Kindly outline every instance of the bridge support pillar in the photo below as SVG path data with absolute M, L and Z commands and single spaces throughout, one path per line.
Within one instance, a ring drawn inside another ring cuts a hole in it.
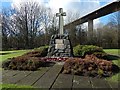
M 88 20 L 88 40 L 90 40 L 90 43 L 93 37 L 93 20 Z

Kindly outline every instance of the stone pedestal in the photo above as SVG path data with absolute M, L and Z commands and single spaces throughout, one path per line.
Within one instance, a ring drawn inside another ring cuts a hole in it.
M 51 56 L 56 57 L 69 57 L 73 56 L 72 52 L 72 48 L 69 37 L 68 35 L 63 35 L 65 34 L 62 35 L 58 34 L 56 35 L 52 35 L 50 42 L 49 48 L 48 51 L 48 55 L 47 56 L 53 57 Z

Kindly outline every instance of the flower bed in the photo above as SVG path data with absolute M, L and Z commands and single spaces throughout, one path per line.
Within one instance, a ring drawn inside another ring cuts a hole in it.
M 31 55 L 26 54 L 26 55 L 19 56 L 14 58 L 12 58 L 7 61 L 3 62 L 2 66 L 4 69 L 19 70 L 23 70 L 34 71 L 38 69 L 40 67 L 52 66 L 48 64 L 52 64 L 50 63 L 55 62 L 57 61 L 58 62 L 62 61 L 62 62 L 66 60 L 67 59 L 69 58 L 63 58 L 53 57 L 55 58 L 51 57 L 52 58 L 44 57 L 31 57 L 34 55 L 29 54 Z
M 64 57 L 44 57 L 48 54 L 46 54 L 46 49 L 41 49 L 43 50 L 36 50 L 29 52 L 25 54 L 24 55 L 9 59 L 8 61 L 3 62 L 2 66 L 4 69 L 21 70 L 27 70 L 32 71 L 36 70 L 40 67 L 44 67 L 53 65 L 56 62 L 65 62 L 63 70 L 62 74 L 63 73 L 69 73 L 81 75 L 96 76 L 110 76 L 112 75 L 114 71 L 118 70 L 119 68 L 116 66 L 110 61 L 109 61 L 102 59 L 99 58 L 95 55 L 94 54 L 90 55 L 85 55 L 85 57 L 84 58 Z
M 44 61 L 49 61 L 54 62 L 52 61 L 62 62 L 66 61 L 68 58 L 69 57 L 44 57 L 40 59 Z
M 26 70 L 33 71 L 39 69 L 37 68 L 41 66 L 45 63 L 44 62 L 40 60 L 36 57 L 32 57 L 22 56 L 18 56 L 20 57 L 12 58 L 8 61 L 4 62 L 3 63 L 3 68 L 6 69 L 19 70 Z
M 110 76 L 112 75 L 114 71 L 114 66 L 115 66 L 111 61 L 103 60 L 105 59 L 100 59 L 93 55 L 86 55 L 84 59 L 78 58 L 70 58 L 67 60 L 66 60 L 63 68 L 63 72 L 61 73 L 70 74 L 70 73 L 73 74 L 81 75 L 94 76 L 102 76 L 107 77 L 105 76 Z
M 45 48 L 43 48 L 39 50 L 35 50 L 27 53 L 21 56 L 16 57 L 14 58 L 10 58 L 9 60 L 2 63 L 2 67 L 5 69 L 20 70 L 30 70 L 31 71 L 36 70 L 40 67 L 45 66 L 47 62 L 46 62 L 39 57 L 43 57 L 47 55 L 47 49 Z

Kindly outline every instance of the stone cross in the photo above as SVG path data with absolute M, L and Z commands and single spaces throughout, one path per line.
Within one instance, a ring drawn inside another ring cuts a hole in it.
M 63 8 L 59 8 L 59 13 L 56 13 L 56 16 L 59 17 L 59 34 L 63 34 L 63 27 L 64 23 L 63 16 L 66 16 L 66 14 L 67 13 L 63 12 Z

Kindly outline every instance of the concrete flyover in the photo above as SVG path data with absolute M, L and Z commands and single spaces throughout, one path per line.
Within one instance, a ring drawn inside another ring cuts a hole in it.
M 88 30 L 90 33 L 88 34 L 91 34 L 87 36 L 92 36 L 93 28 L 93 20 L 95 19 L 109 14 L 120 10 L 120 0 L 118 0 L 113 2 L 112 2 L 94 11 L 76 20 L 72 22 L 65 25 L 64 26 L 64 30 L 69 29 L 71 29 L 78 25 L 82 24 L 83 23 L 88 22 Z

